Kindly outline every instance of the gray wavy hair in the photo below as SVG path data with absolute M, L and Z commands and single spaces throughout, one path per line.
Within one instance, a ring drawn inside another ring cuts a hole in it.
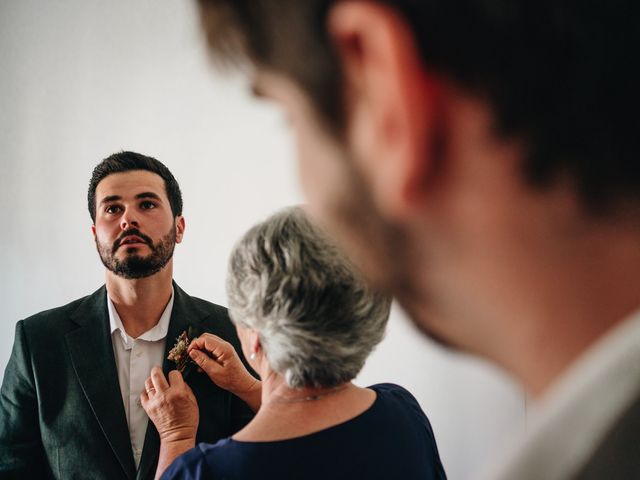
M 383 338 L 390 308 L 390 299 L 369 289 L 360 274 L 320 228 L 312 224 L 300 207 L 292 207 L 277 213 L 248 231 L 235 247 L 231 255 L 227 283 L 230 316 L 233 322 L 258 332 L 262 347 L 272 369 L 283 376 L 288 386 L 293 388 L 310 387 L 332 387 L 353 379 L 358 374 L 371 351 Z

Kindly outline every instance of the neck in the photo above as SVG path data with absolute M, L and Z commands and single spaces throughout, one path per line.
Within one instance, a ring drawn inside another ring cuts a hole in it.
M 404 307 L 421 326 L 459 349 L 493 361 L 516 377 L 533 396 L 541 396 L 585 352 L 640 306 L 640 232 L 632 222 L 618 221 L 609 223 L 579 215 L 563 215 L 556 209 L 553 217 L 535 209 L 505 201 L 503 205 L 515 213 L 493 212 L 500 221 L 493 222 L 487 217 L 478 219 L 475 225 L 455 233 L 456 239 L 449 239 L 446 254 L 425 256 L 429 261 L 412 269 L 428 273 L 412 283 L 420 286 L 397 296 Z
M 333 387 L 314 387 L 292 388 L 286 385 L 283 378 L 275 373 L 268 374 L 262 384 L 262 407 L 273 408 L 279 408 L 284 406 L 290 408 L 294 404 L 304 407 L 323 403 L 323 400 L 336 396 L 353 386 L 352 382 L 346 382 Z
M 107 270 L 106 275 L 106 286 L 109 297 L 114 305 L 122 321 L 125 330 L 130 337 L 136 338 L 156 325 L 159 320 L 171 297 L 172 285 L 172 260 L 161 271 L 149 277 L 138 279 L 124 279 Z
M 625 236 L 625 232 L 614 226 L 614 231 L 607 232 L 608 226 L 564 245 L 561 252 L 556 252 L 559 268 L 553 269 L 547 266 L 548 270 L 543 276 L 544 264 L 537 267 L 540 276 L 539 281 L 528 288 L 529 294 L 523 289 L 517 295 L 521 297 L 519 311 L 528 312 L 521 327 L 514 329 L 511 335 L 518 342 L 521 354 L 516 352 L 517 345 L 506 345 L 496 351 L 496 357 L 524 381 L 534 396 L 540 396 L 584 353 L 640 307 L 640 252 L 637 247 L 640 241 L 637 235 Z M 533 300 L 530 292 L 539 292 L 541 302 Z M 520 357 L 518 362 L 508 360 L 513 358 Z M 549 256 L 537 258 L 554 258 Z

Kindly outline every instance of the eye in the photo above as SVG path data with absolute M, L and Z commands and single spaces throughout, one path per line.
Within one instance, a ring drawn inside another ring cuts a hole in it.
M 121 207 L 117 205 L 110 205 L 105 208 L 105 212 L 109 214 L 113 214 L 118 213 L 121 211 Z
M 145 201 L 141 202 L 140 207 L 143 209 L 152 209 L 156 208 L 156 204 L 153 202 L 146 200 L 148 201 Z

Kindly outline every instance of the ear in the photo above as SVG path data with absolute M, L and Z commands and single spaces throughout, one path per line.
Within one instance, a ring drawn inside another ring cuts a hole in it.
M 439 126 L 441 91 L 439 78 L 425 71 L 412 31 L 404 19 L 390 7 L 362 0 L 346 0 L 335 4 L 329 12 L 328 30 L 340 58 L 344 77 L 347 124 L 347 142 L 382 214 L 395 219 L 409 215 L 418 204 L 435 169 L 436 157 L 439 152 Z
M 178 216 L 175 221 L 176 235 L 176 243 L 181 243 L 181 242 L 183 238 L 186 225 L 185 226 L 185 221 L 183 216 Z
M 94 240 L 95 242 L 96 238 L 96 228 L 95 224 L 92 224 L 91 229 Z
M 249 333 L 249 341 L 250 349 L 251 353 L 256 353 L 256 354 L 262 350 L 262 347 L 259 334 L 257 331 L 251 329 Z

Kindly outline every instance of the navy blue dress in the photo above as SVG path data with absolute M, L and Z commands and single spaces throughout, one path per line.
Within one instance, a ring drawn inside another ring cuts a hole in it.
M 165 472 L 161 479 L 226 479 L 324 479 L 446 479 L 430 424 L 415 398 L 405 388 L 392 384 L 379 384 L 369 387 L 377 393 L 377 397 L 371 407 L 353 419 L 318 432 L 300 437 L 284 440 L 264 442 L 249 442 L 224 439 L 214 444 L 202 443 L 177 458 Z

